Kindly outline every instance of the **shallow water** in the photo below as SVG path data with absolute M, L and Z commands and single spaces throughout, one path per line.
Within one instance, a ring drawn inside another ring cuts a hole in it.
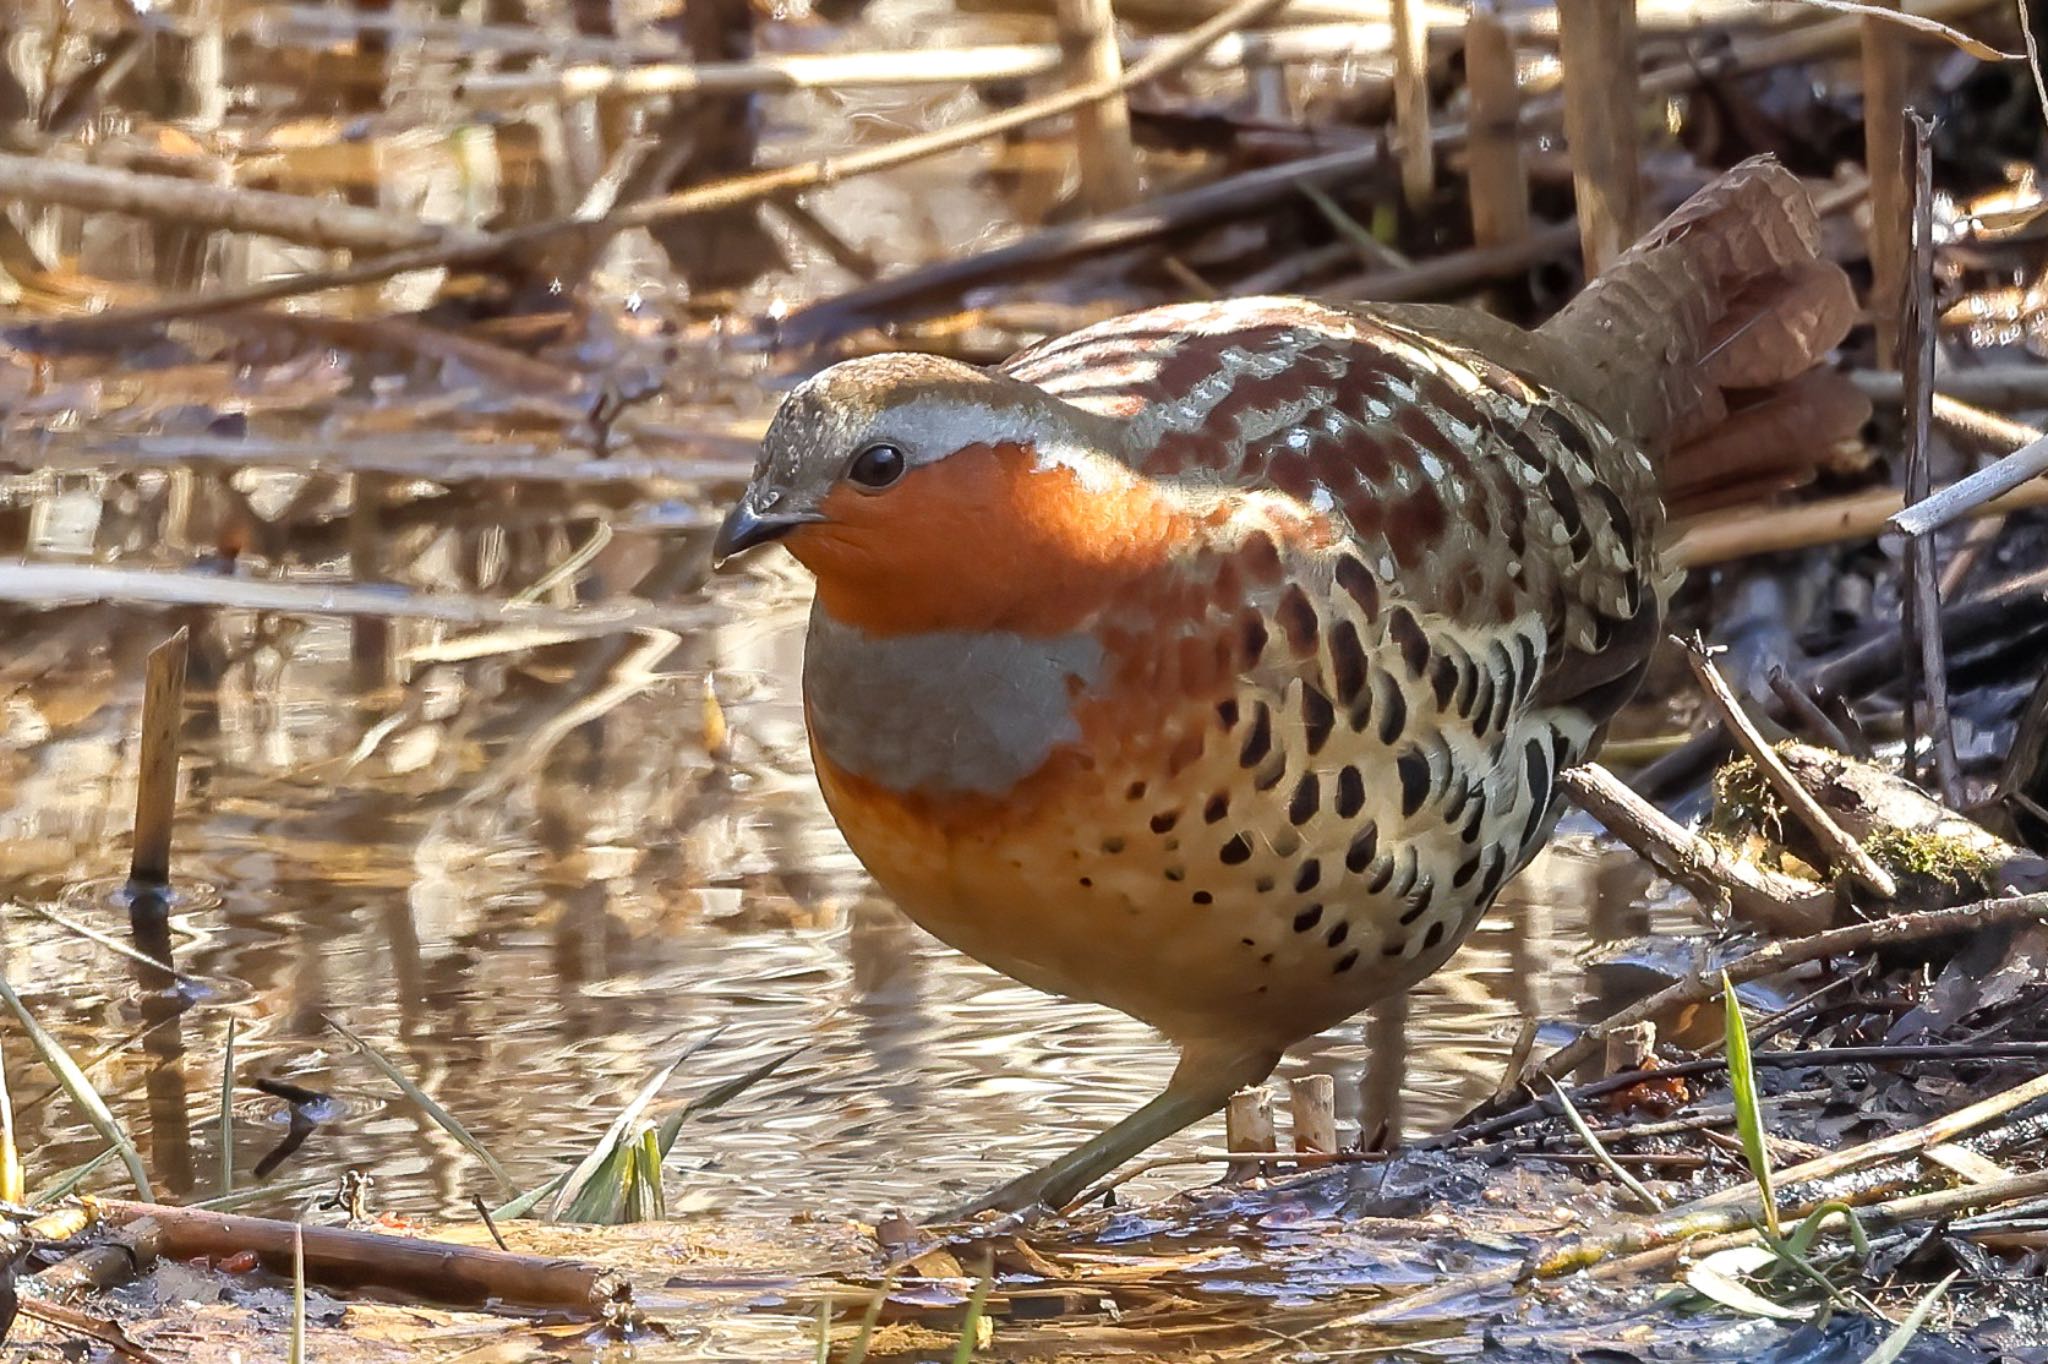
M 330 1012 L 370 1038 L 467 1124 L 525 1185 L 586 1149 L 633 1089 L 689 1041 L 723 1028 L 667 1089 L 678 1100 L 802 1046 L 778 1073 L 684 1132 L 671 1205 L 748 1216 L 930 1209 L 1052 1154 L 1149 1097 L 1170 1069 L 1171 1051 L 1133 1021 L 1019 987 L 932 941 L 875 893 L 836 835 L 808 774 L 793 686 L 801 647 L 801 582 L 776 566 L 711 589 L 721 624 L 687 640 L 589 642 L 425 668 L 403 693 L 359 692 L 345 622 L 271 619 L 264 644 L 241 612 L 197 619 L 178 848 L 177 961 L 207 992 L 182 1023 L 181 1105 L 168 1101 L 131 1050 L 94 1075 L 155 1156 L 155 1176 L 174 1194 L 211 1193 L 219 1167 L 216 1096 L 227 1020 L 238 1020 L 236 1166 L 243 1178 L 283 1132 L 284 1106 L 245 1087 L 259 1075 L 332 1094 L 342 1106 L 272 1178 L 369 1172 L 380 1206 L 463 1217 L 472 1191 L 493 1195 L 486 1173 L 322 1024 Z M 1573 957 L 1586 942 L 1640 930 L 1643 883 L 1627 859 L 1606 862 L 1569 838 L 1518 879 L 1451 967 L 1417 990 L 1296 1051 L 1284 1073 L 1334 1073 L 1343 1123 L 1416 1135 L 1446 1122 L 1492 1091 L 1521 1017 L 1570 1018 L 1590 988 Z M 170 628 L 166 614 L 83 607 L 39 622 L 66 646 L 58 667 L 12 686 L 0 801 L 0 894 L 124 935 L 120 898 L 143 648 Z M 0 917 L 8 976 L 75 1054 L 88 1057 L 138 1024 L 138 991 L 118 956 L 24 910 Z M 100 1142 L 59 1099 L 24 1113 L 25 1141 L 43 1172 L 91 1157 Z M 577 676 L 606 649 L 640 665 L 621 688 Z M 16 1101 L 44 1087 L 33 1058 L 13 1047 L 6 1056 Z M 730 733 L 715 757 L 705 749 L 707 678 Z M 1218 1143 L 1210 1123 L 1163 1151 Z

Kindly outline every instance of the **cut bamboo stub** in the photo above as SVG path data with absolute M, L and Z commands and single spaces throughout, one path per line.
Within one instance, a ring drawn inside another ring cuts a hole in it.
M 170 859 L 179 765 L 178 743 L 181 726 L 189 641 L 189 630 L 182 628 L 150 652 L 146 663 L 133 850 L 130 872 L 131 889 L 166 886 L 170 878 Z
M 1298 1154 L 1334 1154 L 1338 1149 L 1334 1104 L 1335 1090 L 1333 1078 L 1326 1073 L 1293 1078 L 1289 1083 L 1289 1106 L 1294 1151 Z
M 1238 1091 L 1226 1104 L 1226 1148 L 1233 1153 L 1264 1153 L 1276 1151 L 1277 1145 L 1270 1090 L 1263 1085 Z M 1264 1162 L 1246 1162 L 1232 1166 L 1229 1177 L 1233 1182 L 1242 1181 L 1267 1172 Z

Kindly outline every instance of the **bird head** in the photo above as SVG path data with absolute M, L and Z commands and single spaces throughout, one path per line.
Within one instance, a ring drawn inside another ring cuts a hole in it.
M 754 475 L 717 534 L 713 553 L 720 564 L 751 548 L 779 541 L 817 577 L 820 603 L 838 619 L 880 632 L 979 628 L 1038 614 L 1047 592 L 1077 586 L 1092 564 L 1125 550 L 1148 529 L 1129 503 L 1140 481 L 1117 457 L 1121 424 L 1066 404 L 1028 383 L 937 357 L 891 353 L 847 361 L 821 372 L 791 393 L 770 423 Z

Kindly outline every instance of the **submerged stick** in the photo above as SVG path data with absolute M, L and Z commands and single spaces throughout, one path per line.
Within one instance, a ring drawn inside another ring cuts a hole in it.
M 94 1200 L 105 1221 L 120 1227 L 148 1217 L 161 1227 L 160 1254 L 176 1259 L 224 1256 L 246 1251 L 258 1255 L 272 1272 L 290 1274 L 295 1235 L 303 1234 L 306 1279 L 332 1287 L 374 1287 L 402 1292 L 411 1298 L 470 1305 L 504 1304 L 511 1307 L 565 1311 L 596 1318 L 617 1312 L 631 1304 L 630 1285 L 621 1273 L 586 1261 L 519 1254 L 403 1236 L 119 1200 Z

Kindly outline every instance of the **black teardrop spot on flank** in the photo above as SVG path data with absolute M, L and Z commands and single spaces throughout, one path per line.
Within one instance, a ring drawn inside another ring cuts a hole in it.
M 1333 731 L 1335 720 L 1334 707 L 1329 697 L 1314 685 L 1305 683 L 1302 696 L 1302 723 L 1308 754 L 1312 756 L 1318 754 Z
M 1286 750 L 1282 748 L 1275 751 L 1270 762 L 1254 774 L 1254 788 L 1260 792 L 1271 791 L 1280 784 L 1287 772 Z
M 1406 939 L 1386 941 L 1382 949 L 1383 955 L 1390 958 L 1401 956 L 1405 952 Z
M 1275 609 L 1275 616 L 1287 638 L 1289 646 L 1296 656 L 1304 658 L 1315 651 L 1319 630 L 1319 620 L 1313 605 L 1298 584 L 1290 584 Z
M 1608 518 L 1612 534 L 1620 542 L 1625 562 L 1633 562 L 1636 555 L 1635 528 L 1619 498 L 1604 481 L 1596 479 L 1589 485 L 1588 490 L 1601 504 Z
M 1389 614 L 1388 627 L 1389 636 L 1397 646 L 1412 678 L 1419 679 L 1423 676 L 1430 660 L 1430 649 L 1426 635 L 1412 613 L 1404 607 L 1399 607 Z
M 1438 654 L 1432 662 L 1429 671 L 1433 696 L 1440 711 L 1449 711 L 1458 684 L 1459 674 L 1455 660 L 1447 654 Z
M 1427 911 L 1433 898 L 1433 883 L 1424 877 L 1416 891 L 1411 895 L 1407 907 L 1398 920 L 1404 926 L 1413 923 Z
M 1407 710 L 1405 698 L 1399 685 L 1388 675 L 1380 674 L 1385 686 L 1374 689 L 1378 692 L 1379 714 L 1378 736 L 1383 744 L 1391 745 L 1399 739 L 1405 727 Z
M 1544 476 L 1544 486 L 1546 497 L 1559 516 L 1568 534 L 1571 551 L 1575 559 L 1583 559 L 1590 550 L 1591 538 L 1578 502 L 1577 494 L 1561 468 L 1554 466 Z
M 1108 855 L 1115 855 L 1120 854 L 1126 849 L 1126 840 L 1120 836 L 1112 836 L 1103 840 L 1101 844 L 1101 851 Z
M 1163 835 L 1175 827 L 1180 813 L 1176 811 L 1166 811 L 1155 814 L 1149 819 L 1149 826 L 1153 833 Z
M 1332 672 L 1331 679 L 1338 700 L 1348 708 L 1354 708 L 1367 683 L 1368 673 L 1366 656 L 1355 626 L 1348 620 L 1342 620 L 1332 629 L 1330 637 Z
M 1385 856 L 1374 859 L 1369 873 L 1364 880 L 1364 888 L 1368 893 L 1378 894 L 1386 890 L 1393 880 L 1395 871 L 1393 858 Z
M 1205 890 L 1197 890 L 1191 896 L 1191 902 L 1196 905 L 1207 906 L 1213 904 L 1213 894 Z
M 1442 816 L 1446 822 L 1454 822 L 1462 816 L 1466 803 L 1475 788 L 1452 758 L 1450 762 L 1450 770 L 1442 805 Z
M 1348 952 L 1336 962 L 1333 968 L 1333 974 L 1342 974 L 1350 970 L 1357 960 L 1358 953 L 1355 949 Z
M 1547 799 L 1550 791 L 1550 754 L 1540 739 L 1532 738 L 1525 744 L 1525 781 L 1528 792 L 1539 805 Z
M 1304 775 L 1297 784 L 1289 805 L 1289 820 L 1296 826 L 1304 825 L 1314 818 L 1319 808 L 1320 798 L 1319 781 L 1315 773 L 1311 772 Z
M 1240 715 L 1238 701 L 1234 697 L 1225 699 L 1217 703 L 1216 712 L 1222 725 L 1226 730 L 1234 728 L 1239 722 Z
M 1305 893 L 1316 888 L 1321 879 L 1321 867 L 1318 859 L 1310 858 L 1302 864 L 1298 871 L 1294 886 L 1295 893 Z
M 1521 843 L 1524 848 L 1531 846 L 1540 837 L 1543 826 L 1547 818 L 1551 801 L 1543 797 L 1538 797 L 1532 805 L 1522 833 Z
M 1378 836 L 1375 823 L 1368 821 L 1354 837 L 1347 851 L 1345 861 L 1347 869 L 1354 874 L 1362 873 L 1375 858 Z
M 1481 881 L 1477 898 L 1481 904 L 1489 903 L 1491 898 L 1498 889 L 1508 863 L 1505 853 L 1497 847 L 1488 849 L 1488 867 Z
M 1228 814 L 1230 802 L 1228 793 L 1219 791 L 1211 796 L 1205 804 L 1203 812 L 1204 823 L 1213 824 L 1221 821 Z
M 1398 758 L 1396 765 L 1402 792 L 1403 815 L 1412 816 L 1418 812 L 1427 798 L 1429 790 L 1430 769 L 1426 757 L 1418 750 L 1410 748 Z
M 1275 887 L 1275 882 L 1271 876 L 1259 876 L 1254 883 L 1254 889 L 1256 893 L 1263 894 L 1270 893 Z
M 1349 928 L 1348 920 L 1340 921 L 1331 928 L 1326 936 L 1326 944 L 1333 948 L 1343 943 L 1348 936 Z
M 1147 783 L 1141 779 L 1131 783 L 1126 792 L 1126 799 L 1133 801 L 1142 800 L 1148 791 Z
M 1377 581 L 1361 561 L 1355 557 L 1345 556 L 1338 559 L 1335 570 L 1336 581 L 1341 588 L 1354 599 L 1368 624 L 1376 620 L 1379 612 L 1379 589 Z
M 1460 835 L 1461 841 L 1467 844 L 1475 844 L 1478 840 L 1487 810 L 1485 791 L 1481 789 L 1475 792 L 1466 821 Z
M 1552 765 L 1551 769 L 1554 774 L 1560 774 L 1571 765 L 1571 746 L 1567 737 L 1563 732 L 1553 730 L 1551 750 L 1552 756 Z
M 1169 867 L 1163 873 L 1165 880 L 1174 883 L 1184 882 L 1186 873 L 1184 868 L 1176 867 Z
M 1363 807 L 1365 794 L 1362 776 L 1357 766 L 1347 765 L 1338 773 L 1338 790 L 1335 810 L 1341 818 L 1349 819 L 1356 816 Z
M 1248 861 L 1251 855 L 1251 844 L 1243 833 L 1235 835 L 1221 847 L 1219 854 L 1220 861 L 1226 865 L 1238 865 Z
M 1433 922 L 1425 932 L 1423 947 L 1425 951 L 1435 948 L 1442 942 L 1445 934 L 1445 922 L 1440 919 Z
M 1452 884 L 1454 888 L 1461 888 L 1468 884 L 1478 873 L 1483 860 L 1481 855 L 1476 853 L 1459 866 L 1453 877 Z
M 1461 717 L 1470 717 L 1481 671 L 1461 649 L 1451 661 L 1458 675 L 1458 684 L 1451 702 L 1451 709 Z
M 1516 677 L 1517 700 L 1525 700 L 1534 691 L 1540 660 L 1535 642 L 1526 634 L 1516 636 L 1516 644 L 1521 657 L 1521 666 Z
M 1272 744 L 1272 718 L 1270 709 L 1264 702 L 1257 702 L 1254 706 L 1250 730 L 1241 749 L 1239 760 L 1241 766 L 1248 769 L 1256 766 L 1270 753 Z
M 1323 905 L 1315 904 L 1306 907 L 1297 913 L 1293 920 L 1293 930 L 1298 933 L 1307 932 L 1319 923 L 1323 913 Z
M 1256 664 L 1262 656 L 1269 639 L 1268 631 L 1261 617 L 1256 614 L 1248 614 L 1243 619 L 1241 626 L 1241 639 L 1247 667 Z

